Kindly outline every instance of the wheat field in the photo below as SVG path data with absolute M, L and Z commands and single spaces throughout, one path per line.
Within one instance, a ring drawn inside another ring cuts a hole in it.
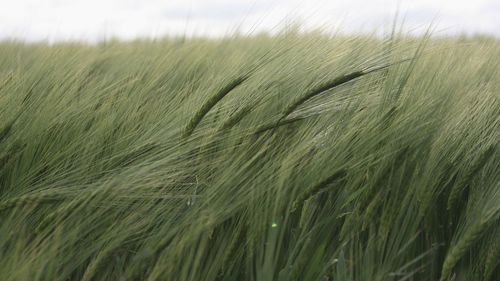
M 318 281 L 357 280 L 378 281 L 395 280 L 496 280 L 500 274 L 500 157 L 498 149 L 500 118 L 500 40 L 486 37 L 439 37 L 429 34 L 414 37 L 399 32 L 386 37 L 328 35 L 317 32 L 303 33 L 291 30 L 274 35 L 234 36 L 219 39 L 197 38 L 171 38 L 123 42 L 111 40 L 94 45 L 72 42 L 54 44 L 7 41 L 0 43 L 0 280 L 191 280 Z

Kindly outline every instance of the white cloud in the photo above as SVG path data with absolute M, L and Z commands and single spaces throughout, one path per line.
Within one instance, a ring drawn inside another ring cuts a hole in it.
M 255 27 L 259 30 L 276 30 L 276 26 L 286 18 L 298 18 L 306 28 L 319 26 L 339 28 L 348 31 L 365 31 L 386 26 L 390 24 L 398 7 L 409 28 L 416 27 L 423 31 L 435 18 L 438 25 L 438 32 L 457 32 L 461 31 L 490 33 L 500 35 L 500 4 L 495 0 L 421 0 L 417 1 L 405 0 L 352 0 L 348 1 L 332 0 L 288 0 L 204 0 L 55 0 L 0 0 L 0 38 L 21 38 L 27 40 L 49 40 L 72 39 L 97 40 L 114 36 L 127 39 L 137 37 L 152 37 L 167 34 L 192 34 L 223 35 L 240 27 L 242 32 L 247 32 Z

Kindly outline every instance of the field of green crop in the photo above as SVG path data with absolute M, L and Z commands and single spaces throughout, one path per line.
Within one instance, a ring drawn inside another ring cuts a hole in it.
M 495 280 L 499 277 L 500 247 L 500 40 L 483 37 L 410 37 L 400 33 L 384 38 L 365 36 L 336 36 L 288 31 L 276 35 L 234 36 L 223 39 L 166 39 L 154 41 L 103 42 L 96 45 L 0 42 L 0 281 L 71 280 L 280 281 Z

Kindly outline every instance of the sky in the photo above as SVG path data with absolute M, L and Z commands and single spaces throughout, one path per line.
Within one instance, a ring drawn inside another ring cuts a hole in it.
M 224 36 L 238 31 L 245 34 L 251 34 L 263 31 L 277 32 L 291 22 L 300 24 L 303 29 L 321 28 L 326 31 L 358 32 L 389 31 L 398 10 L 400 22 L 404 20 L 404 28 L 410 32 L 424 32 L 432 22 L 434 34 L 482 33 L 500 36 L 500 0 L 351 0 L 347 1 L 333 0 L 168 0 L 0 0 L 0 39 L 19 39 L 27 41 L 51 41 L 74 40 L 97 41 L 114 37 L 123 39 L 146 38 L 156 38 L 168 35 L 185 35 Z

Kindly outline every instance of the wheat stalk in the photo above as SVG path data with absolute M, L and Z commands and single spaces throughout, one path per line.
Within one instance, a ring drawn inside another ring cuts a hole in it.
M 249 75 L 244 75 L 238 77 L 225 86 L 221 89 L 213 96 L 206 101 L 190 120 L 183 133 L 183 137 L 189 137 L 193 132 L 198 125 L 206 114 L 219 102 L 232 91 L 239 86 L 246 80 L 249 78 Z
M 450 275 L 452 270 L 457 263 L 471 246 L 473 244 L 483 235 L 488 226 L 487 221 L 483 220 L 477 223 L 471 228 L 468 229 L 463 238 L 459 240 L 457 244 L 451 249 L 447 255 L 443 264 L 441 273 L 441 277 L 440 281 L 445 281 Z
M 496 146 L 492 145 L 486 149 L 475 162 L 464 176 L 463 175 L 460 179 L 453 187 L 448 198 L 447 207 L 448 210 L 453 210 L 461 195 L 463 191 L 469 184 L 476 174 L 478 174 L 488 161 L 495 153 L 495 147 Z

